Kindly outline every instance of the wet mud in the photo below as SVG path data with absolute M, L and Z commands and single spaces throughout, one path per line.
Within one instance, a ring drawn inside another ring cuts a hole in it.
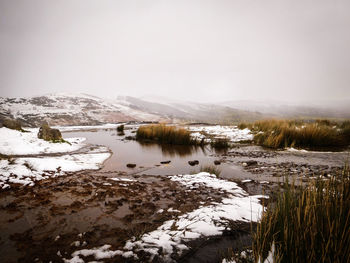
M 95 247 L 107 244 L 113 244 L 113 249 L 122 248 L 126 241 L 133 237 L 138 237 L 147 232 L 154 230 L 164 222 L 174 217 L 179 212 L 168 212 L 167 209 L 179 210 L 181 214 L 192 211 L 202 205 L 221 200 L 225 195 L 199 187 L 189 192 L 177 183 L 170 180 L 166 177 L 152 176 L 143 177 L 137 176 L 127 178 L 135 181 L 115 181 L 103 176 L 96 176 L 92 173 L 75 173 L 67 176 L 40 181 L 33 187 L 20 187 L 6 191 L 0 193 L 0 239 L 2 262 L 62 262 L 62 257 L 70 258 L 71 253 L 80 248 Z M 120 258 L 120 262 L 125 262 L 125 258 Z
M 216 152 L 206 148 L 168 147 L 151 144 L 140 144 L 134 141 L 126 141 L 123 136 L 118 136 L 115 131 L 105 131 L 68 133 L 68 137 L 88 137 L 88 142 L 98 145 L 105 145 L 110 148 L 113 154 L 99 171 L 88 171 L 66 174 L 62 176 L 39 181 L 32 187 L 25 187 L 11 184 L 11 188 L 0 191 L 0 246 L 1 262 L 63 262 L 62 258 L 71 258 L 71 254 L 78 249 L 98 247 L 110 243 L 113 250 L 120 249 L 124 246 L 125 242 L 133 237 L 140 238 L 143 234 L 154 230 L 166 221 L 184 213 L 193 211 L 201 205 L 208 205 L 214 202 L 218 202 L 227 196 L 221 192 L 200 187 L 188 191 L 185 187 L 169 179 L 168 175 L 199 172 L 201 165 L 213 164 L 215 160 L 221 161 L 219 167 L 221 173 L 219 177 L 237 182 L 239 186 L 251 195 L 272 193 L 277 189 L 282 177 L 287 174 L 295 176 L 301 180 L 307 180 L 320 175 L 326 178 L 330 174 L 339 173 L 349 156 L 347 152 L 330 153 L 273 151 L 250 145 L 237 145 L 228 151 Z M 175 261 L 181 262 L 220 262 L 229 248 L 240 249 L 251 244 L 250 223 L 231 222 L 223 236 L 195 240 L 187 244 L 191 249 Z M 132 262 L 134 259 L 127 259 L 116 256 L 112 259 L 103 259 L 104 262 Z M 192 167 L 188 164 L 188 160 L 199 160 L 199 165 Z M 148 261 L 147 255 L 138 253 L 139 261 Z M 137 163 L 135 168 L 127 168 L 126 163 Z M 94 146 L 88 146 L 78 151 L 84 152 Z M 94 260 L 94 257 L 86 257 L 85 261 Z M 115 177 L 128 180 L 111 180 Z M 125 136 L 132 134 L 133 130 L 129 130 Z

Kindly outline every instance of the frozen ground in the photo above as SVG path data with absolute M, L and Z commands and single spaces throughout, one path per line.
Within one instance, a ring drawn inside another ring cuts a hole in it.
M 189 126 L 188 129 L 193 132 L 192 136 L 198 138 L 196 139 L 201 139 L 206 137 L 205 134 L 206 134 L 215 138 L 227 138 L 232 142 L 236 142 L 244 140 L 251 140 L 253 139 L 253 135 L 252 135 L 250 130 L 248 129 L 242 129 L 244 130 L 239 129 L 235 126 L 225 126 L 217 125 L 215 126 Z
M 86 170 L 99 169 L 104 161 L 111 155 L 107 147 L 102 146 L 90 148 L 87 152 L 82 153 L 68 154 L 79 149 L 87 145 L 84 144 L 85 138 L 69 138 L 65 139 L 68 143 L 54 143 L 42 140 L 37 138 L 37 133 L 38 129 L 33 129 L 28 132 L 22 132 L 5 128 L 0 128 L 0 153 L 4 155 L 16 155 L 16 158 L 5 158 L 0 161 L 0 189 L 10 188 L 11 184 L 19 184 L 31 186 L 37 181 L 51 177 L 62 175 L 68 172 L 74 172 L 82 170 Z M 49 154 L 56 154 L 63 153 L 59 156 L 52 156 Z M 22 157 L 27 155 L 34 155 L 31 157 Z
M 83 142 L 85 141 L 85 138 L 70 138 L 64 139 L 69 143 L 54 143 L 43 140 L 37 138 L 37 134 L 39 129 L 32 129 L 28 132 L 22 132 L 15 130 L 9 129 L 4 127 L 0 129 L 0 154 L 9 155 L 27 155 L 32 154 L 55 153 L 59 153 L 76 151 L 84 146 Z
M 183 185 L 190 191 L 195 187 L 206 187 L 208 190 L 213 189 L 229 193 L 229 197 L 224 199 L 219 203 L 214 202 L 207 206 L 202 206 L 195 210 L 176 217 L 165 222 L 155 230 L 144 234 L 137 239 L 135 237 L 128 241 L 122 250 L 110 250 L 110 245 L 105 245 L 99 248 L 78 250 L 71 254 L 72 259 L 65 259 L 65 262 L 85 262 L 81 256 L 93 256 L 97 260 L 112 257 L 117 255 L 122 256 L 127 258 L 131 257 L 137 260 L 138 256 L 138 252 L 149 254 L 151 262 L 155 256 L 160 257 L 163 262 L 173 262 L 172 256 L 180 256 L 184 251 L 189 249 L 185 242 L 204 237 L 221 235 L 226 228 L 229 220 L 235 221 L 254 222 L 259 220 L 263 208 L 259 199 L 265 197 L 260 195 L 250 196 L 234 182 L 219 179 L 214 175 L 202 172 L 198 174 L 170 176 L 170 179 Z

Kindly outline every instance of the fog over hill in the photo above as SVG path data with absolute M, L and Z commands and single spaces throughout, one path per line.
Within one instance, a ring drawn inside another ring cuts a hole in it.
M 350 100 L 332 101 L 318 101 L 312 102 L 308 101 L 295 103 L 297 102 L 264 101 L 258 101 L 238 100 L 236 101 L 225 101 L 221 103 L 224 105 L 242 110 L 252 111 L 261 113 L 264 115 L 268 115 L 275 116 L 281 118 L 350 118 Z
M 253 121 L 265 118 L 350 118 L 350 111 L 346 105 L 337 108 L 329 106 L 306 106 L 286 104 L 268 103 L 245 101 L 230 101 L 219 103 L 201 103 L 175 100 L 164 98 L 139 98 L 128 96 L 120 96 L 114 99 L 105 99 L 90 95 L 84 94 L 76 94 L 60 93 L 27 98 L 0 98 L 0 116 L 18 119 L 22 121 L 25 126 L 38 126 L 44 121 L 48 121 L 50 125 L 96 125 L 105 123 L 126 122 L 132 121 L 145 122 L 155 121 L 174 122 L 198 122 L 228 124 L 237 123 L 243 121 Z

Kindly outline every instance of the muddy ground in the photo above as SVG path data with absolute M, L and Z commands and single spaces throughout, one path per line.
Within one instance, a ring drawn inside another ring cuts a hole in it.
M 136 181 L 111 181 L 111 175 L 101 171 L 84 171 L 86 172 L 71 173 L 58 177 L 37 182 L 32 188 L 12 184 L 10 189 L 0 191 L 0 246 L 1 262 L 63 262 L 62 258 L 71 258 L 71 254 L 78 249 L 98 247 L 107 244 L 112 244 L 111 250 L 121 249 L 127 240 L 133 237 L 140 238 L 144 233 L 154 230 L 164 222 L 181 214 L 192 211 L 202 205 L 208 205 L 212 202 L 218 202 L 228 196 L 215 190 L 199 187 L 190 191 L 183 186 L 170 180 L 166 175 L 149 175 L 120 172 L 114 171 L 115 177 L 131 179 Z M 316 176 L 326 177 L 330 174 L 340 173 L 348 153 L 325 153 L 285 152 L 268 151 L 256 146 L 238 145 L 234 148 L 221 154 L 212 155 L 223 163 L 219 167 L 230 166 L 240 167 L 243 177 L 235 177 L 226 172 L 221 175 L 224 179 L 235 181 L 250 194 L 268 194 L 278 188 L 277 179 L 286 174 L 296 175 L 300 180 L 309 180 Z M 228 247 L 241 248 L 250 245 L 250 224 L 237 222 L 230 225 L 222 237 L 214 237 L 194 241 L 189 244 L 192 249 L 179 258 L 173 258 L 179 262 L 219 262 Z M 134 259 L 127 259 L 116 256 L 112 259 L 104 259 L 104 262 L 132 262 Z M 138 253 L 139 261 L 147 261 L 147 255 Z M 242 181 L 244 179 L 252 179 L 252 181 Z M 95 259 L 87 257 L 87 261 Z
M 34 187 L 16 187 L 0 193 L 0 204 L 1 208 L 0 217 L 0 243 L 2 258 L 1 262 L 62 262 L 62 257 L 70 258 L 71 253 L 80 248 L 90 248 L 113 243 L 113 249 L 122 248 L 127 240 L 133 237 L 139 237 L 144 233 L 154 230 L 165 221 L 174 217 L 179 212 L 168 212 L 167 209 L 179 210 L 181 214 L 192 211 L 202 205 L 221 200 L 226 195 L 200 187 L 189 192 L 182 186 L 166 177 L 152 176 L 143 177 L 135 176 L 128 178 L 138 180 L 133 182 L 119 181 L 114 181 L 107 177 L 101 176 L 94 176 L 93 172 L 81 172 L 38 182 Z M 114 258 L 111 262 L 125 262 L 126 258 Z M 161 213 L 156 213 L 161 209 L 165 211 Z

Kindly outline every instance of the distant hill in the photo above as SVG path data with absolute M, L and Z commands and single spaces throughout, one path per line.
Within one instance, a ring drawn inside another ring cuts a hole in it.
M 24 125 L 31 126 L 38 126 L 44 121 L 48 121 L 50 125 L 96 125 L 104 123 L 131 121 L 158 121 L 163 120 L 161 116 L 149 113 L 139 110 L 133 105 L 125 101 L 113 100 L 106 100 L 93 96 L 82 94 L 55 94 L 37 97 L 27 98 L 0 98 L 0 113 L 2 117 L 6 117 L 15 118 L 21 120 Z
M 132 105 L 137 105 L 138 109 L 147 112 L 165 117 L 172 120 L 181 120 L 189 122 L 202 122 L 207 123 L 230 124 L 242 121 L 253 121 L 267 116 L 260 113 L 237 109 L 223 105 L 205 103 L 187 102 L 173 101 L 164 99 L 159 102 L 155 102 L 155 100 L 149 101 L 132 97 L 125 97 L 125 100 Z
M 110 123 L 132 121 L 154 121 L 177 122 L 195 122 L 219 124 L 227 124 L 238 123 L 243 121 L 248 122 L 266 118 L 350 118 L 350 108 L 348 111 L 346 103 L 342 108 L 336 108 L 321 106 L 302 106 L 284 105 L 273 103 L 230 101 L 215 104 L 207 103 L 185 102 L 163 98 L 151 98 L 119 97 L 115 99 L 103 99 L 95 96 L 84 94 L 63 94 L 53 94 L 28 98 L 0 98 L 0 117 L 8 117 L 21 120 L 24 126 L 38 126 L 44 121 L 48 121 L 50 125 L 96 125 L 106 123 Z

